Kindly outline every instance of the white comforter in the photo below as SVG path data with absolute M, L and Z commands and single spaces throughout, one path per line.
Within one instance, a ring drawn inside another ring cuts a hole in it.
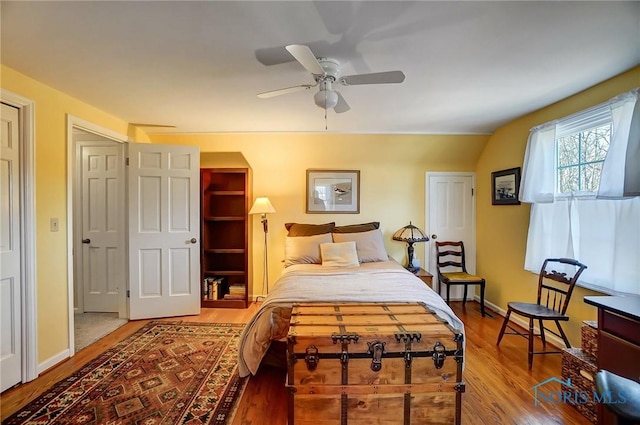
M 241 336 L 239 351 L 239 370 L 240 376 L 255 374 L 272 340 L 276 340 L 286 336 L 288 328 L 288 320 L 293 302 L 312 302 L 316 301 L 339 302 L 423 302 L 428 306 L 441 318 L 445 320 L 455 328 L 463 331 L 463 324 L 439 295 L 418 278 L 394 261 L 366 263 L 360 266 L 339 268 L 310 264 L 290 266 L 286 268 L 256 314 L 246 326 Z

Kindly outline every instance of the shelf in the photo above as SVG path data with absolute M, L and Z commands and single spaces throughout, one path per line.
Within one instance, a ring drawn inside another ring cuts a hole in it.
M 215 300 L 206 300 L 202 299 L 201 306 L 205 308 L 246 308 L 247 306 L 245 300 L 227 300 L 223 299 Z
M 224 190 L 208 190 L 204 192 L 208 195 L 224 196 L 228 196 L 237 195 L 235 196 L 241 195 L 245 195 L 245 191 Z
M 207 216 L 203 218 L 206 221 L 244 221 L 246 217 L 238 216 Z
M 246 274 L 246 271 L 242 270 L 206 270 L 202 273 L 204 273 L 205 277 L 222 276 L 240 276 Z
M 201 168 L 201 277 L 203 281 L 208 278 L 223 278 L 217 293 L 218 299 L 212 300 L 201 297 L 201 307 L 226 308 L 248 308 L 248 223 L 249 197 L 248 186 L 248 169 Z M 225 293 L 229 293 L 229 286 L 241 286 L 239 298 L 223 299 Z
M 215 249 L 205 249 L 204 252 L 214 254 L 218 253 L 223 254 L 244 254 L 246 251 L 244 249 L 224 248 L 219 248 Z

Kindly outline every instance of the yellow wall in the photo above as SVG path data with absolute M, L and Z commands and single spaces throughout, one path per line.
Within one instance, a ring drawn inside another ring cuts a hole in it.
M 391 234 L 410 221 L 423 228 L 425 215 L 425 171 L 473 171 L 488 138 L 484 135 L 429 136 L 425 135 L 349 135 L 327 134 L 235 134 L 201 135 L 186 134 L 182 135 L 149 135 L 152 143 L 199 145 L 201 153 L 212 152 L 239 153 L 252 169 L 254 197 L 268 196 L 277 212 L 269 216 L 269 280 L 272 284 L 282 271 L 284 255 L 285 222 L 319 223 L 334 221 L 340 225 L 373 221 L 380 221 L 388 252 L 399 261 L 406 262 L 406 244 L 391 241 Z M 360 170 L 360 214 L 305 214 L 306 169 L 327 169 Z M 263 233 L 259 218 L 254 216 L 252 224 L 253 283 L 256 293 L 260 293 L 263 273 L 262 259 Z M 417 254 L 422 257 L 424 248 L 418 245 Z
M 516 206 L 492 206 L 490 201 L 491 185 L 491 172 L 514 167 L 522 166 L 529 130 L 536 125 L 563 117 L 606 101 L 612 97 L 640 86 L 640 66 L 573 96 L 518 119 L 498 129 L 490 138 L 477 163 L 477 272 L 487 279 L 486 299 L 505 310 L 508 301 L 535 301 L 538 276 L 523 269 L 530 210 L 529 203 Z M 572 345 L 580 346 L 580 327 L 583 320 L 596 320 L 596 309 L 583 303 L 583 296 L 596 294 L 582 288 L 576 288 L 568 312 L 571 319 L 566 329 Z
M 67 140 L 66 135 L 67 113 L 122 134 L 129 134 L 128 124 L 124 121 L 2 65 L 0 85 L 3 89 L 29 99 L 35 101 L 35 150 L 36 246 L 36 270 L 38 333 L 38 363 L 42 363 L 67 349 L 69 345 L 68 336 L 67 231 L 66 219 L 67 211 Z M 59 219 L 59 232 L 51 232 L 49 219 L 55 217 Z M 145 139 L 146 135 L 138 130 L 136 136 Z
M 43 362 L 63 352 L 68 346 L 66 187 L 66 113 L 143 142 L 197 145 L 205 153 L 217 153 L 213 156 L 204 155 L 210 165 L 241 166 L 246 163 L 253 171 L 253 196 L 269 196 L 278 212 L 269 216 L 270 281 L 274 282 L 282 268 L 285 232 L 283 224 L 290 221 L 316 223 L 335 221 L 339 224 L 380 221 L 389 252 L 399 261 L 405 261 L 406 245 L 391 241 L 391 234 L 410 220 L 424 228 L 424 184 L 426 171 L 477 171 L 477 270 L 488 278 L 487 299 L 504 309 L 508 300 L 530 299 L 534 296 L 535 276 L 522 270 L 529 211 L 529 206 L 490 206 L 490 172 L 521 165 L 529 127 L 563 116 L 606 100 L 615 95 L 640 85 L 640 67 L 584 92 L 506 125 L 491 136 L 286 134 L 147 135 L 144 130 L 2 65 L 0 87 L 36 102 L 36 227 L 38 319 L 38 361 Z M 361 214 L 304 214 L 305 172 L 307 168 L 356 169 L 361 171 Z M 575 344 L 580 321 L 595 318 L 594 310 L 580 301 L 587 292 L 578 288 L 570 313 L 573 317 L 570 335 Z M 262 281 L 262 231 L 259 218 L 255 216 L 252 228 L 254 284 Z M 59 217 L 60 228 L 58 233 L 49 232 L 49 219 Z M 418 245 L 418 255 L 423 256 L 423 247 Z

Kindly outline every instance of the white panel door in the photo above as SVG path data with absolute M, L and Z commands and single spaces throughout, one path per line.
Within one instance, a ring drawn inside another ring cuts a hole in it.
M 437 291 L 436 246 L 435 241 L 463 241 L 465 246 L 465 252 L 467 271 L 471 273 L 475 273 L 475 214 L 474 191 L 474 173 L 427 173 L 426 179 L 427 195 L 427 216 L 425 221 L 428 225 L 428 233 L 435 236 L 428 242 L 426 263 L 428 271 L 434 276 L 433 283 L 433 289 Z M 463 286 L 452 286 L 451 291 L 451 299 L 463 299 Z M 469 286 L 468 299 L 473 299 L 475 286 Z M 441 291 L 446 294 L 444 286 Z
M 199 149 L 195 147 L 131 143 L 129 147 L 129 196 L 129 263 L 130 319 L 139 319 L 200 314 L 199 199 Z
M 83 304 L 85 312 L 118 312 L 119 290 L 125 290 L 125 270 L 121 265 L 125 264 L 124 241 L 124 196 L 123 153 L 122 146 L 115 144 L 111 146 L 101 146 L 81 145 L 82 221 L 82 272 Z
M 22 368 L 21 349 L 22 339 L 21 310 L 22 266 L 20 231 L 20 154 L 19 131 L 19 114 L 17 108 L 2 104 L 1 114 L 0 153 L 0 311 L 0 392 L 22 381 Z

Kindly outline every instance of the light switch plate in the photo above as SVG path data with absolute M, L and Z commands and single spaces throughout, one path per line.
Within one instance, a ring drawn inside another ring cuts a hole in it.
M 53 232 L 58 232 L 59 230 L 59 222 L 58 218 L 51 218 L 50 221 L 50 231 Z

